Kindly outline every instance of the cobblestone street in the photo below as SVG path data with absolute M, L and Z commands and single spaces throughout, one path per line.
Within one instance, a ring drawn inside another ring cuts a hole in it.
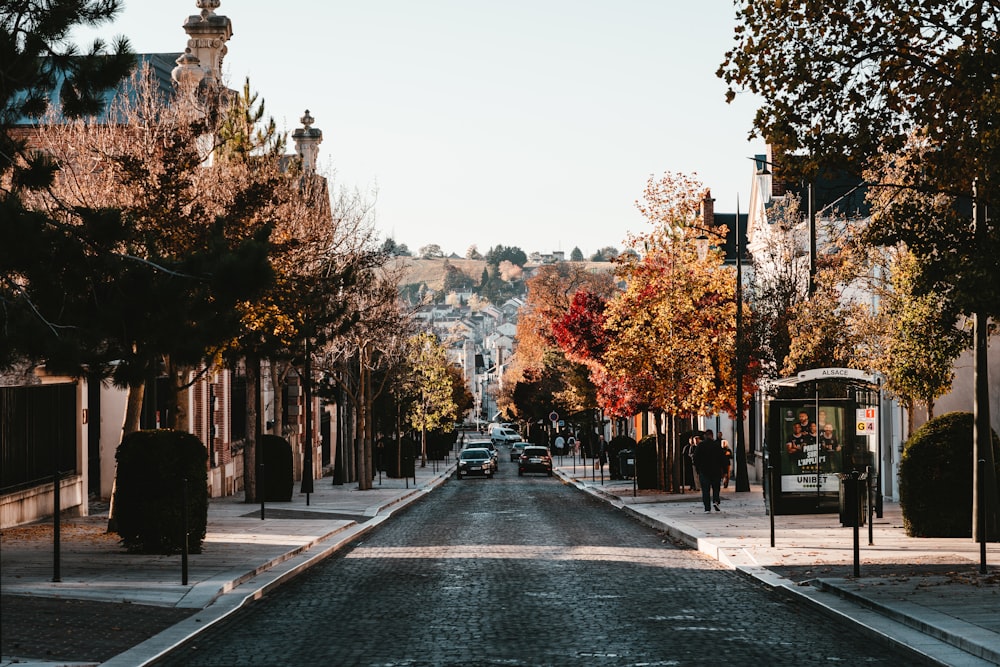
M 878 646 L 844 640 L 846 633 L 809 609 L 796 607 L 697 552 L 676 547 L 662 536 L 601 503 L 547 477 L 517 477 L 513 465 L 504 461 L 496 479 L 453 480 L 349 548 L 194 640 L 157 665 L 432 665 L 457 664 L 554 665 L 697 665 L 732 660 L 750 664 L 789 665 L 827 661 L 896 665 L 903 659 Z

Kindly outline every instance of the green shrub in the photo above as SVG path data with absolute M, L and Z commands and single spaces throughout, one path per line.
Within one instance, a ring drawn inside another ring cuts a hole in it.
M 427 432 L 427 455 L 429 460 L 444 460 L 447 454 L 453 449 L 458 437 L 457 431 L 453 431 L 447 432 L 442 429 L 435 429 Z
M 973 428 L 974 422 L 972 413 L 952 412 L 930 420 L 915 432 L 906 443 L 899 467 L 899 494 L 904 526 L 907 535 L 914 537 L 970 537 L 972 533 Z M 1000 449 L 1000 440 L 995 433 L 991 433 L 995 460 Z
M 637 444 L 636 467 L 636 484 L 639 489 L 659 489 L 659 480 L 657 462 L 656 435 L 648 435 Z
M 612 438 L 607 447 L 609 468 L 609 472 L 611 479 L 623 479 L 620 463 L 620 453 L 624 450 L 630 450 L 635 451 L 636 441 L 630 437 L 621 435 Z
M 383 469 L 388 477 L 400 479 L 406 477 L 412 477 L 415 470 L 415 461 L 420 455 L 420 442 L 403 436 L 400 447 L 396 440 L 388 439 L 383 439 L 382 459 Z
M 189 553 L 200 553 L 206 531 L 208 503 L 207 470 L 207 451 L 198 438 L 189 433 L 164 429 L 133 432 L 125 437 L 117 450 L 116 457 L 118 464 L 114 504 L 116 532 L 129 552 L 170 554 L 183 549 L 183 496 L 186 488 L 188 543 Z
M 293 457 L 292 448 L 289 442 L 284 438 L 271 434 L 260 435 L 260 442 L 263 454 L 263 478 L 261 482 L 261 488 L 265 502 L 290 502 L 292 498 L 294 482 Z

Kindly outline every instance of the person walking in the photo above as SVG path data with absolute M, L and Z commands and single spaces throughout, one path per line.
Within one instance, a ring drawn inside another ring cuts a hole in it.
M 691 491 L 698 491 L 696 476 L 693 461 L 699 439 L 697 435 L 692 435 L 688 440 L 682 451 L 682 458 L 684 477 L 682 481 L 686 483 Z
M 722 448 L 719 441 L 715 440 L 713 431 L 707 430 L 695 453 L 694 464 L 699 476 L 705 513 L 711 513 L 713 504 L 716 512 L 721 511 L 720 504 L 720 489 L 723 460 Z
M 723 439 L 721 442 L 721 446 L 723 458 L 721 478 L 722 478 L 722 487 L 727 489 L 730 480 L 733 458 L 733 453 L 727 440 Z

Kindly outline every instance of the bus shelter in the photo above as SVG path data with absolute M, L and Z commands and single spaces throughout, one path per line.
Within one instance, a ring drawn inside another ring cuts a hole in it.
M 845 512 L 844 479 L 851 476 L 868 480 L 867 488 L 877 490 L 881 444 L 877 431 L 880 388 L 876 377 L 863 371 L 846 368 L 822 368 L 804 371 L 793 377 L 780 379 L 770 383 L 764 402 L 765 468 L 765 493 L 775 514 L 811 514 Z M 873 502 L 881 517 L 881 498 L 872 498 L 865 493 L 864 503 Z

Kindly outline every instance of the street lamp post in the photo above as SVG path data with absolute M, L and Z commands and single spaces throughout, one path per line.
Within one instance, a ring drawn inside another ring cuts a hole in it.
M 739 206 L 739 200 L 737 194 L 737 207 L 735 228 L 736 262 L 736 274 L 735 297 L 736 305 L 734 359 L 736 423 L 735 428 L 735 441 L 736 492 L 745 492 L 750 490 L 747 466 L 747 454 L 744 427 L 744 408 L 743 391 L 744 375 L 743 346 L 743 305 L 742 262 L 743 246 L 741 238 Z M 695 226 L 698 231 L 711 234 L 720 239 L 725 240 L 724 236 L 716 231 Z
M 314 492 L 313 457 L 312 398 L 312 379 L 311 350 L 310 339 L 308 334 L 305 338 L 305 351 L 303 363 L 303 372 L 299 375 L 303 382 L 304 417 L 305 421 L 304 430 L 305 445 L 303 451 L 303 469 L 300 492 L 306 494 L 306 505 L 310 505 L 310 494 Z

